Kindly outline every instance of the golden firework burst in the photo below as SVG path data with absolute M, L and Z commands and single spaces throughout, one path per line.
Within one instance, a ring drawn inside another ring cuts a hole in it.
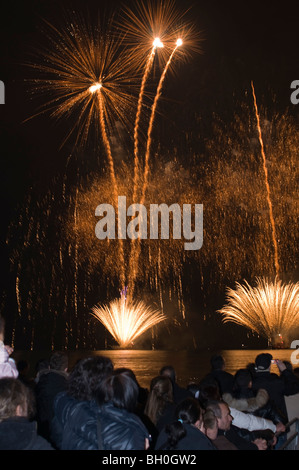
M 256 287 L 250 286 L 246 281 L 244 285 L 237 283 L 237 289 L 228 289 L 227 296 L 227 304 L 219 311 L 223 316 L 223 322 L 233 322 L 254 331 L 267 339 L 271 345 L 275 342 L 275 338 L 281 336 L 284 338 L 288 338 L 291 331 L 299 326 L 299 282 L 285 284 L 276 277 L 274 282 L 270 282 L 263 278 L 258 278 Z

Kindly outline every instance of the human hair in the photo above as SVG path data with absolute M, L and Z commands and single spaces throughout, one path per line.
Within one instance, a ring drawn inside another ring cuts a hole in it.
M 220 355 L 215 355 L 211 357 L 210 362 L 212 369 L 213 370 L 217 370 L 222 369 L 225 364 L 224 358 Z
M 212 409 L 208 409 L 204 411 L 203 416 L 203 424 L 205 429 L 214 429 L 217 424 L 217 418 L 215 415 L 213 410 Z
M 202 410 L 197 400 L 193 397 L 189 397 L 184 400 L 177 406 L 175 414 L 177 419 L 173 423 L 169 424 L 165 427 L 165 431 L 167 435 L 167 441 L 162 447 L 166 450 L 176 449 L 179 442 L 182 438 L 186 436 L 186 431 L 185 424 L 194 425 L 197 421 L 202 422 Z
M 179 404 L 176 409 L 176 416 L 178 420 L 182 420 L 184 424 L 185 423 L 190 424 L 194 424 L 198 421 L 202 421 L 202 409 L 199 403 L 196 399 L 192 397 L 188 397 Z
M 233 389 L 235 392 L 248 388 L 249 385 L 252 380 L 252 375 L 249 369 L 239 369 L 235 374 L 234 378 Z
M 114 370 L 115 374 L 117 372 L 118 374 L 123 373 L 128 375 L 129 376 L 138 384 L 138 382 L 135 374 L 133 370 L 128 368 L 122 367 L 123 368 L 118 368 Z
M 200 385 L 196 383 L 189 383 L 187 386 L 187 390 L 196 398 L 198 398 L 200 393 Z
M 221 419 L 222 417 L 222 411 L 220 405 L 222 404 L 226 404 L 224 405 L 229 406 L 222 400 L 210 400 L 207 404 L 205 408 L 206 412 L 207 411 L 211 410 L 214 414 L 216 418 Z
M 68 365 L 68 357 L 66 353 L 60 352 L 56 352 L 52 354 L 49 361 L 50 369 L 54 370 L 63 371 L 67 369 Z
M 30 411 L 30 400 L 31 396 L 28 389 L 20 380 L 13 378 L 7 378 L 9 377 L 0 379 L 0 422 L 11 417 L 16 417 L 17 407 L 21 407 L 22 415 L 24 416 L 28 416 Z
M 160 376 L 165 376 L 169 377 L 172 383 L 175 383 L 176 379 L 176 375 L 174 367 L 170 365 L 167 365 L 162 367 L 159 373 Z
M 198 399 L 201 405 L 204 406 L 208 401 L 213 400 L 219 400 L 221 399 L 221 395 L 219 390 L 219 386 L 217 382 L 218 381 L 211 379 L 213 380 L 203 380 L 200 384 Z
M 173 390 L 171 380 L 166 376 L 158 376 L 151 379 L 150 390 L 145 407 L 144 413 L 149 417 L 153 424 L 156 424 L 166 404 L 173 402 Z
M 125 409 L 131 412 L 135 410 L 137 404 L 139 389 L 136 379 L 135 380 L 130 371 L 131 370 L 116 369 L 101 382 L 97 391 L 97 400 L 100 404 L 104 402 L 111 402 L 116 408 Z
M 67 393 L 71 396 L 80 400 L 91 400 L 96 397 L 98 388 L 102 380 L 113 371 L 113 366 L 112 362 L 108 357 L 102 356 L 95 356 L 82 359 L 75 365 L 69 376 L 68 381 Z

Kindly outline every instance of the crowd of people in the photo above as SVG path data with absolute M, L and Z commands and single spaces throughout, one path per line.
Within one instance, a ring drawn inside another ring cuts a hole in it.
M 225 362 L 222 356 L 212 356 L 211 361 L 211 371 L 197 383 L 190 383 L 186 388 L 179 386 L 174 367 L 166 365 L 152 378 L 149 389 L 141 387 L 133 371 L 126 368 L 116 368 L 107 356 L 94 356 L 81 359 L 69 370 L 68 355 L 64 352 L 54 352 L 50 358 L 37 364 L 35 377 L 29 380 L 26 373 L 27 361 L 15 362 L 11 357 L 12 349 L 4 344 L 4 321 L 0 317 L 0 450 L 157 450 L 161 451 L 174 450 L 277 450 L 287 438 L 289 420 L 287 402 L 288 397 L 294 397 L 299 417 L 299 380 L 298 369 L 293 369 L 289 363 L 276 361 L 280 374 L 271 373 L 272 355 L 267 353 L 258 354 L 254 363 L 232 375 L 225 370 Z

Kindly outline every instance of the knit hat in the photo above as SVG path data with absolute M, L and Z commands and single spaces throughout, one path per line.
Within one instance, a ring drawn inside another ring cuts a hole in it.
M 256 357 L 255 362 L 257 370 L 265 370 L 269 368 L 271 364 L 271 361 L 273 357 L 271 354 L 267 353 L 261 353 Z

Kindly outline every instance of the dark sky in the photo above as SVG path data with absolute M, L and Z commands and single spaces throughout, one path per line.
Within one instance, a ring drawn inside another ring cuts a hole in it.
M 242 97 L 249 88 L 251 79 L 255 84 L 258 98 L 266 104 L 276 95 L 277 106 L 284 111 L 288 107 L 292 113 L 298 114 L 296 107 L 290 104 L 290 85 L 293 80 L 298 79 L 298 2 L 293 0 L 284 4 L 277 1 L 239 1 L 204 0 L 191 2 L 182 2 L 184 8 L 192 4 L 192 19 L 202 33 L 204 40 L 202 44 L 203 53 L 192 58 L 175 84 L 177 100 L 190 108 L 190 116 L 195 109 L 207 116 L 211 112 L 221 113 L 234 106 L 233 96 Z M 41 17 L 55 21 L 55 16 L 60 15 L 61 5 L 74 5 L 81 9 L 83 5 L 102 5 L 112 10 L 121 4 L 117 1 L 103 2 L 85 1 L 26 0 L 12 3 L 8 2 L 1 7 L 0 30 L 0 40 L 1 79 L 6 85 L 6 104 L 0 107 L 0 120 L 4 135 L 4 140 L 11 134 L 10 145 L 16 147 L 13 153 L 17 159 L 12 165 L 12 152 L 1 154 L 2 174 L 2 184 L 9 180 L 12 172 L 17 184 L 12 184 L 13 189 L 6 198 L 14 200 L 17 185 L 21 189 L 25 171 L 34 172 L 37 165 L 43 164 L 50 159 L 40 157 L 41 152 L 48 154 L 57 153 L 60 136 L 54 124 L 45 117 L 23 125 L 22 121 L 31 115 L 35 110 L 31 102 L 27 84 L 23 81 L 28 75 L 28 70 L 21 65 L 28 57 L 32 44 L 39 40 L 38 29 Z M 27 155 L 23 156 L 24 144 Z M 47 140 L 47 150 L 43 143 Z M 178 105 L 178 119 L 180 114 Z
M 191 111 L 197 108 L 203 113 L 213 111 L 221 112 L 233 105 L 232 94 L 242 96 L 253 79 L 259 99 L 267 102 L 275 95 L 279 107 L 284 110 L 289 107 L 293 113 L 297 113 L 296 107 L 290 105 L 290 83 L 298 77 L 298 21 L 299 5 L 295 0 L 290 1 L 285 4 L 277 1 L 238 1 L 204 0 L 191 2 L 181 2 L 184 7 L 192 6 L 192 19 L 202 33 L 203 38 L 202 47 L 203 53 L 193 57 L 185 70 L 186 74 L 178 78 L 177 86 L 180 91 L 178 99 L 188 105 Z M 32 154 L 42 148 L 45 152 L 44 138 L 53 150 L 59 142 L 55 141 L 55 128 L 45 119 L 35 120 L 27 125 L 22 124 L 22 120 L 30 116 L 34 109 L 30 103 L 27 86 L 24 81 L 29 71 L 21 65 L 28 57 L 31 46 L 41 38 L 38 34 L 39 18 L 45 18 L 54 21 L 61 11 L 61 5 L 74 5 L 78 8 L 88 5 L 101 5 L 112 10 L 121 4 L 117 1 L 104 2 L 86 1 L 25 0 L 14 3 L 6 2 L 1 11 L 0 28 L 1 79 L 6 85 L 6 104 L 1 106 L 0 113 L 1 125 L 16 137 L 14 145 L 25 140 L 27 146 L 33 146 L 27 159 L 21 158 L 17 166 L 21 168 L 21 178 L 24 174 L 22 168 L 37 164 Z M 11 155 L 1 155 L 4 162 L 11 159 Z
M 214 111 L 227 117 L 233 111 L 235 100 L 242 99 L 250 86 L 250 80 L 254 81 L 258 97 L 266 105 L 271 104 L 274 95 L 278 109 L 283 111 L 287 109 L 295 116 L 299 116 L 299 108 L 290 103 L 290 85 L 293 80 L 299 79 L 298 55 L 299 43 L 299 2 L 295 0 L 286 2 L 276 1 L 197 0 L 193 2 L 182 1 L 183 7 L 192 6 L 192 19 L 203 35 L 202 54 L 194 56 L 184 70 L 184 76 L 179 77 L 170 94 L 176 97 L 179 104 L 175 118 L 182 124 L 182 132 L 188 130 L 189 121 L 181 122 L 180 106 L 190 110 L 190 117 L 195 112 L 201 113 L 208 121 Z M 24 0 L 17 2 L 2 2 L 0 22 L 0 79 L 5 83 L 5 105 L 0 105 L 1 165 L 0 184 L 1 224 L 2 282 L 1 291 L 5 290 L 5 281 L 8 264 L 4 242 L 7 226 L 17 203 L 21 202 L 29 186 L 38 182 L 42 185 L 47 184 L 47 178 L 53 177 L 63 164 L 67 149 L 59 151 L 61 131 L 46 115 L 26 123 L 22 122 L 34 111 L 25 81 L 28 71 L 22 65 L 27 59 L 32 44 L 36 44 L 40 37 L 38 32 L 39 18 L 45 18 L 53 21 L 60 12 L 61 5 L 77 7 L 98 5 L 111 8 L 120 6 L 120 2 L 113 0 L 106 2 L 85 0 L 80 2 L 48 0 Z

